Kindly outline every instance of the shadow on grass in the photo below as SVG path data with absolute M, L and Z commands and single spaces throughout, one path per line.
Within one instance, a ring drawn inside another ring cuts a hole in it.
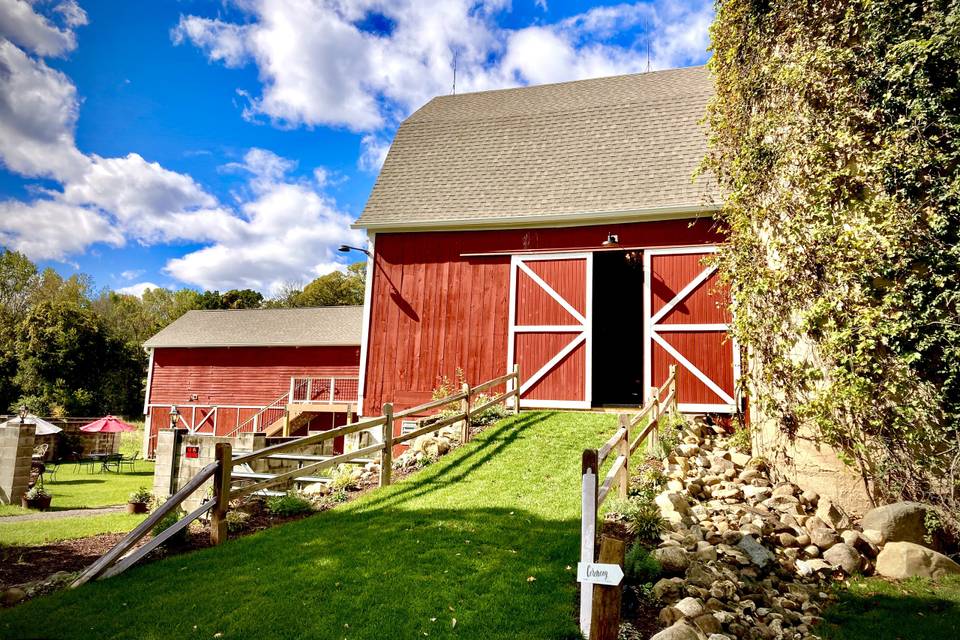
M 211 638 L 318 638 L 483 638 L 563 639 L 579 637 L 573 617 L 574 565 L 578 547 L 578 523 L 570 520 L 545 520 L 519 510 L 497 509 L 405 510 L 386 507 L 375 513 L 335 509 L 315 517 L 230 542 L 226 545 L 156 562 L 115 578 L 42 598 L 0 613 L 0 638 Z
M 926 640 L 960 638 L 960 579 L 954 578 L 940 582 L 913 580 L 902 582 L 887 582 L 878 578 L 866 579 L 852 580 L 850 588 L 838 588 L 838 602 L 824 613 L 824 622 L 816 631 L 826 640 Z
M 115 578 L 29 602 L 0 615 L 0 638 L 212 638 L 349 638 L 391 638 L 562 639 L 580 637 L 574 618 L 575 563 L 579 547 L 577 442 L 570 438 L 561 446 L 543 428 L 530 438 L 532 428 L 550 421 L 554 413 L 531 413 L 507 420 L 482 432 L 475 440 L 407 480 L 321 514 L 208 549 L 151 563 Z M 562 467 L 565 473 L 560 480 L 544 482 L 541 472 Z M 539 513 L 521 508 L 528 504 Z

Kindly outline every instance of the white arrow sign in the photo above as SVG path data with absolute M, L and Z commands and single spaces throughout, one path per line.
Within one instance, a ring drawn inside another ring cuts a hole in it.
M 579 582 L 586 583 L 614 586 L 618 585 L 623 580 L 624 574 L 621 567 L 617 564 L 585 563 L 578 563 L 578 570 L 577 577 Z

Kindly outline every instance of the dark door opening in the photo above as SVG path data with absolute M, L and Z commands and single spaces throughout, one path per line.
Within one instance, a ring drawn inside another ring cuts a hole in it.
M 643 304 L 642 286 L 643 270 L 641 251 L 604 251 L 593 254 L 592 358 L 592 402 L 594 406 L 641 406 L 644 400 L 643 379 Z

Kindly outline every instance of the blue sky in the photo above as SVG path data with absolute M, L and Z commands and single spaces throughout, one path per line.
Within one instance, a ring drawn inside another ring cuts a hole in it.
M 93 275 L 96 286 L 137 292 L 146 286 L 217 288 L 251 287 L 269 294 L 284 283 L 305 282 L 344 264 L 335 248 L 342 242 L 363 243 L 363 235 L 348 226 L 360 213 L 399 121 L 433 96 L 450 92 L 453 53 L 458 59 L 458 92 L 645 71 L 652 70 L 705 62 L 712 3 L 662 1 L 631 4 L 445 0 L 240 0 L 220 2 L 113 2 L 86 0 L 0 0 L 0 242 L 66 274 L 81 271 Z

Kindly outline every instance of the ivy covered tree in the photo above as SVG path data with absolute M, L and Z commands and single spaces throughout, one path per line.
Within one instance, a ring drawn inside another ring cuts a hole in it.
M 833 446 L 860 471 L 873 494 L 934 500 L 955 516 L 960 450 L 960 129 L 960 2 L 945 0 L 898 2 L 840 0 L 833 2 L 718 0 L 711 62 L 717 93 L 708 113 L 711 149 L 705 166 L 718 177 L 726 199 L 720 217 L 730 242 L 718 258 L 734 295 L 736 338 L 749 348 L 754 401 L 792 437 L 800 427 Z

